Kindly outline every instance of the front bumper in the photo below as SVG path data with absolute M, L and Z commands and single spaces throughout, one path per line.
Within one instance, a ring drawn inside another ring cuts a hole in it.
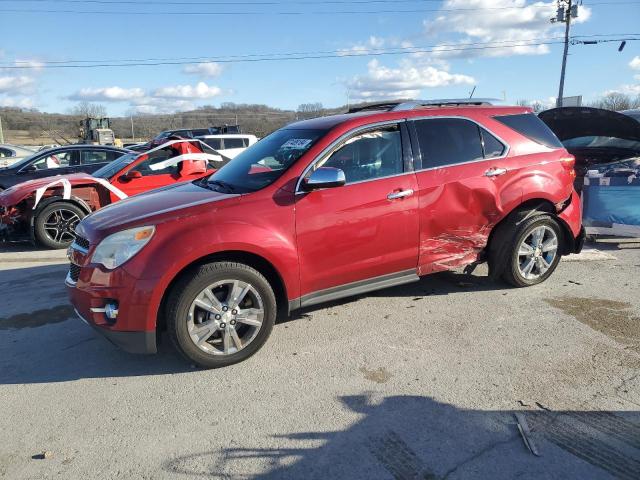
M 155 284 L 155 280 L 141 280 L 121 268 L 108 271 L 98 265 L 90 263 L 90 250 L 74 244 L 67 250 L 71 266 L 65 282 L 69 298 L 78 316 L 85 322 L 114 344 L 130 353 L 157 353 L 155 318 L 151 318 L 149 305 L 150 291 Z M 109 317 L 104 308 L 116 304 L 115 315 Z
M 152 354 L 157 352 L 156 341 L 156 331 L 120 331 L 108 330 L 90 322 L 81 315 L 76 308 L 75 312 L 81 320 L 102 335 L 113 344 L 125 351 L 130 353 L 143 354 Z

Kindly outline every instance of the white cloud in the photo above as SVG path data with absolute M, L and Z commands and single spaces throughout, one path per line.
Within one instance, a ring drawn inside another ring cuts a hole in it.
M 390 68 L 381 64 L 376 59 L 369 61 L 367 74 L 357 76 L 346 83 L 354 99 L 413 98 L 419 96 L 421 89 L 428 88 L 466 84 L 472 84 L 476 81 L 470 76 L 459 74 L 454 74 L 427 64 L 415 64 L 408 60 L 404 60 L 400 62 L 399 68 Z
M 221 95 L 222 91 L 219 87 L 207 85 L 205 82 L 198 82 L 195 86 L 189 85 L 180 85 L 164 87 L 156 89 L 153 93 L 153 97 L 183 99 L 206 99 Z
M 25 92 L 31 89 L 34 83 L 34 79 L 32 77 L 21 75 L 23 76 L 0 76 L 0 93 L 8 93 Z
M 449 44 L 439 46 L 435 55 L 450 57 L 466 58 L 484 56 L 541 55 L 549 52 L 549 45 L 534 45 L 535 40 L 552 36 L 560 32 L 561 24 L 552 24 L 549 19 L 555 15 L 556 2 L 536 2 L 530 3 L 525 0 L 446 0 L 442 6 L 443 10 L 454 9 L 461 9 L 466 11 L 456 12 L 443 11 L 435 20 L 424 22 L 427 33 L 434 35 L 453 32 L 462 35 L 453 45 Z M 491 48 L 468 50 L 462 50 L 454 44 L 475 43 L 497 42 Z M 590 18 L 591 12 L 589 8 L 580 6 L 578 17 L 572 21 L 578 23 L 586 22 Z
M 629 63 L 629 67 L 634 70 L 640 70 L 640 56 L 635 56 Z
M 361 42 L 354 45 L 348 48 L 339 49 L 338 52 L 339 55 L 344 56 L 356 54 L 364 54 L 369 52 L 378 50 L 384 47 L 387 43 L 391 43 L 393 47 L 393 45 L 397 42 L 393 41 L 390 42 L 382 38 L 374 36 L 370 36 L 366 42 Z
M 34 104 L 32 99 L 27 97 L 19 97 L 13 96 L 0 95 L 0 107 L 26 108 L 33 108 Z
M 13 64 L 17 67 L 23 67 L 32 71 L 36 71 L 38 72 L 42 70 L 44 66 L 44 63 L 38 60 L 32 59 L 16 59 Z
M 192 64 L 188 65 L 183 68 L 183 72 L 189 74 L 199 75 L 209 77 L 218 77 L 222 73 L 223 69 L 222 65 L 218 63 L 214 62 L 205 62 L 201 63 Z
M 89 101 L 117 102 L 126 101 L 146 96 L 144 90 L 140 88 L 124 88 L 116 86 L 100 88 L 84 88 L 73 94 L 67 97 L 72 100 Z

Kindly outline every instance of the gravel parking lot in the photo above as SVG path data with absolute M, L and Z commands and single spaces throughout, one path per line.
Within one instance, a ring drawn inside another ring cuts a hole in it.
M 513 289 L 488 280 L 481 266 L 472 277 L 457 273 L 436 274 L 410 286 L 397 287 L 308 310 L 278 324 L 265 348 L 245 363 L 209 372 L 190 367 L 165 344 L 157 356 L 134 356 L 119 351 L 74 317 L 65 292 L 66 257 L 63 251 L 39 251 L 20 244 L 0 249 L 0 479 L 70 478 L 131 479 L 196 478 L 389 479 L 522 478 L 640 478 L 640 243 L 601 242 L 587 247 L 602 250 L 563 260 L 549 282 L 528 289 Z M 527 448 L 519 430 L 527 423 L 533 454 Z

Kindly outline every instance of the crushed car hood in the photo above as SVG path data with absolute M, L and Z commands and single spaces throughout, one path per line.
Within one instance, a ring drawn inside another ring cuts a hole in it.
M 640 123 L 629 116 L 613 111 L 588 107 L 562 107 L 544 111 L 538 114 L 539 118 L 550 128 L 561 141 L 577 138 L 590 136 L 611 137 L 635 141 L 640 141 Z
M 84 173 L 76 173 L 78 174 L 61 175 L 46 177 L 27 181 L 20 183 L 0 192 L 0 205 L 9 206 L 16 204 L 35 192 L 37 189 L 61 180 L 63 178 L 69 181 L 72 186 L 83 184 L 83 185 L 95 183 L 97 182 L 91 175 Z
M 129 228 L 150 223 L 162 222 L 166 218 L 170 218 L 165 214 L 185 210 L 185 215 L 189 215 L 190 207 L 194 207 L 240 196 L 236 194 L 227 194 L 213 191 L 199 186 L 191 182 L 187 182 L 162 188 L 127 198 L 98 210 L 85 218 L 78 226 L 77 231 L 81 236 L 91 239 L 104 236 L 123 228 Z M 175 219 L 175 214 L 169 217 Z

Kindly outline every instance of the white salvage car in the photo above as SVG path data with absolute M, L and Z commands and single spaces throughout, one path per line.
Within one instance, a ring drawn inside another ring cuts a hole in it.
M 256 136 L 248 134 L 214 134 L 210 135 L 205 135 L 196 137 L 225 157 L 232 159 L 250 146 L 256 143 L 258 139 Z

